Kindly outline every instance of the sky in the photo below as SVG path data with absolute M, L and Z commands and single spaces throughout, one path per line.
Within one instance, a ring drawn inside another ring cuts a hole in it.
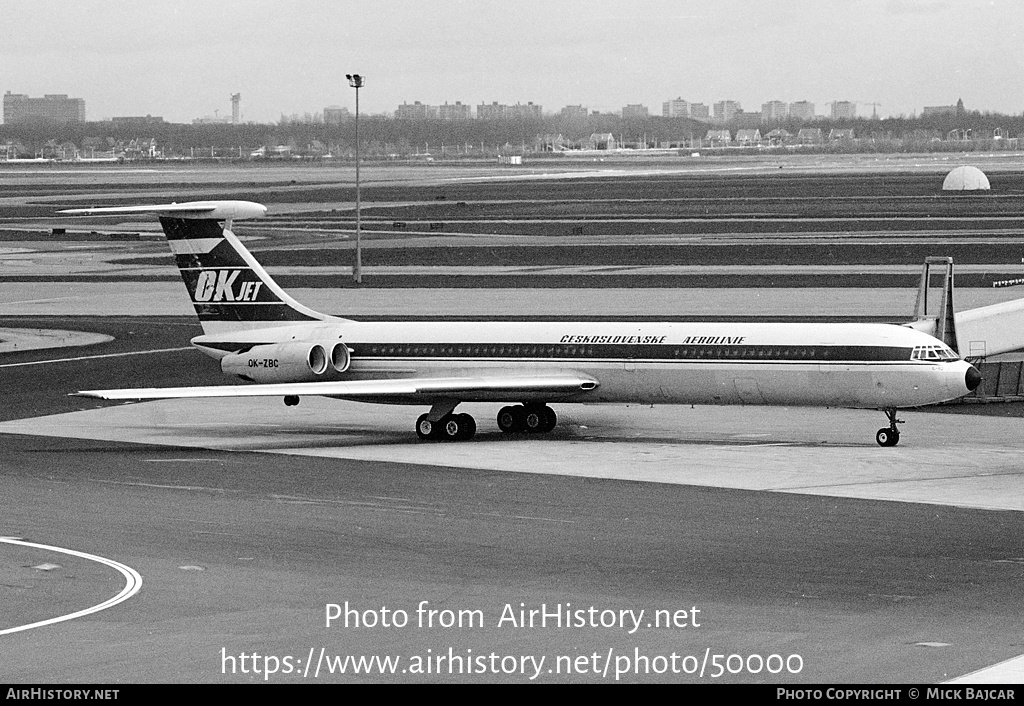
M 817 114 L 827 114 L 832 100 L 880 103 L 879 116 L 919 114 L 924 106 L 952 105 L 961 97 L 969 110 L 1024 113 L 1024 18 L 1019 0 L 503 0 L 0 0 L 0 90 L 36 96 L 55 93 L 85 99 L 88 120 L 150 113 L 175 123 L 230 112 L 230 94 L 240 92 L 243 121 L 275 122 L 283 115 L 318 113 L 331 104 L 354 108 L 355 96 L 344 75 L 357 72 L 367 78 L 359 97 L 361 114 L 391 114 L 402 102 L 537 103 L 548 113 L 579 104 L 607 113 L 638 102 L 660 115 L 662 102 L 677 97 L 709 105 L 728 98 L 755 112 L 767 100 L 814 102 Z M 873 107 L 861 104 L 857 115 L 869 116 Z

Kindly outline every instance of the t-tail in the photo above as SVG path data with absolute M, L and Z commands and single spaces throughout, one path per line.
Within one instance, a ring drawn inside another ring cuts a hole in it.
M 160 205 L 66 210 L 61 213 L 84 215 L 106 215 L 148 213 L 157 214 L 183 280 L 205 334 L 212 335 L 267 328 L 298 323 L 342 320 L 313 310 L 296 301 L 277 284 L 231 230 L 234 220 L 261 217 L 266 214 L 266 206 L 246 201 L 206 201 Z

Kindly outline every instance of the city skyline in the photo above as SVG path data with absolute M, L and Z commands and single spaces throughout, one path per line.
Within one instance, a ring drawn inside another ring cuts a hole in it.
M 361 108 L 366 114 L 392 114 L 401 103 L 535 103 L 551 114 L 570 104 L 605 113 L 639 103 L 658 116 L 663 102 L 677 97 L 708 105 L 731 99 L 753 113 L 766 101 L 813 102 L 821 114 L 833 100 L 880 104 L 878 116 L 921 114 L 925 106 L 950 105 L 961 97 L 969 109 L 1014 114 L 1024 111 L 1019 81 L 1024 65 L 1018 47 L 1024 21 L 1009 0 L 780 0 L 769 5 L 743 0 L 621 1 L 617 0 L 521 0 L 504 7 L 458 0 L 372 4 L 302 0 L 183 0 L 143 7 L 121 0 L 87 0 L 71 5 L 54 0 L 7 0 L 5 18 L 12 31 L 1 47 L 0 90 L 34 96 L 58 93 L 85 98 L 89 121 L 153 113 L 176 123 L 230 111 L 230 94 L 241 92 L 243 121 L 274 122 L 284 115 L 320 112 L 329 105 L 353 108 L 354 98 L 343 74 L 356 70 L 367 77 Z

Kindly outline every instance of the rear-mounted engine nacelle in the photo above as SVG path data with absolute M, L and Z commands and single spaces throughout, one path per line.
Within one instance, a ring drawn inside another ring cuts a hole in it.
M 262 383 L 291 382 L 309 382 L 335 378 L 348 370 L 351 362 L 349 348 L 342 342 L 325 345 L 306 341 L 256 346 L 246 352 L 229 354 L 221 359 L 221 366 L 224 373 L 238 376 L 244 379 Z

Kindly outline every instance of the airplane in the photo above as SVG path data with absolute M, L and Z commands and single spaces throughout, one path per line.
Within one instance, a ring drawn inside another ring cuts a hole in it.
M 885 448 L 899 443 L 897 409 L 929 405 L 962 397 L 976 389 L 983 379 L 977 369 L 939 340 L 921 331 L 896 324 L 716 322 L 515 322 L 357 321 L 317 312 L 296 301 L 277 284 L 232 231 L 234 220 L 263 217 L 267 207 L 248 201 L 198 201 L 189 203 L 63 210 L 69 215 L 157 214 L 204 332 L 190 341 L 200 351 L 219 360 L 223 373 L 253 384 L 240 385 L 80 391 L 77 395 L 112 400 L 236 397 L 280 397 L 290 407 L 309 395 L 374 403 L 430 406 L 414 425 L 421 440 L 458 441 L 473 438 L 477 424 L 471 415 L 454 411 L 463 402 L 501 403 L 496 422 L 502 433 L 547 433 L 557 425 L 554 403 L 737 404 L 863 408 L 884 410 L 890 424 L 876 431 L 876 442 Z

